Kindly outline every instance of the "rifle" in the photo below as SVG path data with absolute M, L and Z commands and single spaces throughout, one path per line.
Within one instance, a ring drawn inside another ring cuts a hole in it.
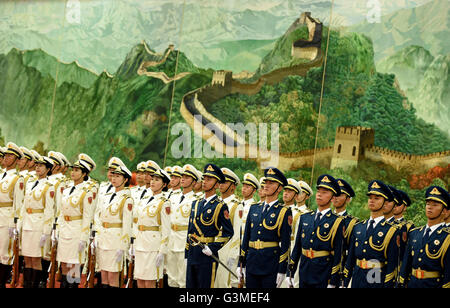
M 231 274 L 237 279 L 239 279 L 239 277 L 226 265 L 217 257 L 213 254 L 210 257 L 215 261 L 221 265 Z M 188 237 L 191 242 L 192 247 L 193 246 L 197 246 L 198 245 L 203 249 L 205 248 L 205 244 L 204 244 L 197 239 L 194 234 L 189 234 L 189 236 Z
M 13 246 L 13 259 L 12 274 L 12 278 L 10 286 L 12 288 L 16 288 L 18 284 L 19 280 L 19 274 L 20 276 L 19 269 L 19 239 L 18 232 L 16 232 L 17 226 L 17 222 L 18 218 L 16 216 L 14 219 L 14 225 Z
M 58 267 L 56 258 L 57 252 L 57 247 L 58 243 L 56 237 L 56 228 L 57 224 L 56 223 L 57 219 L 55 219 L 52 230 L 52 238 L 51 255 L 50 260 L 51 264 L 49 270 L 49 281 L 48 288 L 55 288 L 56 275 L 57 269 Z
M 85 283 L 85 287 L 90 288 L 94 288 L 95 276 L 96 257 L 94 244 L 95 234 L 96 230 L 92 230 L 91 233 L 89 246 L 88 255 L 88 271 L 87 278 Z
M 134 255 L 130 255 L 130 260 L 128 265 L 127 278 L 127 282 L 125 286 L 125 288 L 132 288 L 133 286 L 133 277 L 134 273 L 135 259 Z M 131 247 L 133 248 L 134 239 L 136 238 L 132 237 L 131 236 L 130 243 Z M 131 250 L 133 250 L 132 248 Z
M 239 279 L 238 288 L 244 288 L 245 284 L 245 280 L 243 275 L 241 275 L 241 278 Z M 239 246 L 241 250 L 242 240 L 242 226 L 240 226 L 240 233 Z M 242 267 L 243 262 L 243 258 L 241 255 L 240 266 L 240 270 L 241 274 L 242 274 L 243 266 Z

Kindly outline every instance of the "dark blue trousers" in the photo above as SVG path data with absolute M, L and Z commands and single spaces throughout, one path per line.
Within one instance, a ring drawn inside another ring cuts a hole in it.
M 267 275 L 255 275 L 248 273 L 246 273 L 246 287 L 249 288 L 276 288 L 276 283 L 277 273 L 275 273 Z
M 211 263 L 199 264 L 190 265 L 192 264 L 187 263 L 186 280 L 186 288 L 213 288 L 216 274 L 217 270 L 217 265 L 216 261 Z

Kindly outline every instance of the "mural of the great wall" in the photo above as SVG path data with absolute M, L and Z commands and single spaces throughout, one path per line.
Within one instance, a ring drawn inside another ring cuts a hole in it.
M 73 161 L 80 152 L 88 153 L 99 165 L 93 176 L 102 180 L 105 176 L 105 164 L 112 155 L 119 156 L 132 170 L 138 162 L 151 159 L 165 165 L 192 163 L 199 168 L 210 161 L 232 169 L 241 177 L 246 171 L 262 176 L 261 168 L 274 162 L 290 177 L 305 180 L 313 185 L 318 174 L 323 171 L 347 179 L 357 192 L 353 214 L 362 217 L 367 214 L 364 192 L 368 181 L 378 178 L 408 192 L 414 202 L 408 217 L 418 222 L 424 219 L 421 211 L 424 188 L 432 182 L 448 188 L 450 177 L 450 105 L 448 76 L 450 60 L 449 31 L 445 26 L 450 9 L 447 1 L 416 0 L 405 6 L 401 0 L 384 3 L 382 15 L 377 22 L 367 22 L 366 6 L 337 4 L 331 12 L 331 2 L 266 0 L 255 5 L 251 0 L 209 4 L 203 1 L 118 1 L 80 2 L 80 19 L 66 13 L 75 7 L 64 7 L 66 1 L 21 2 L 5 1 L 0 3 L 0 38 L 0 146 L 9 140 L 44 153 L 49 150 L 61 151 Z M 279 148 L 275 151 L 236 133 L 230 123 L 241 123 L 245 126 L 275 123 L 279 125 Z M 178 137 L 171 129 L 178 123 L 186 123 L 191 130 L 191 147 L 210 145 L 216 152 L 216 157 L 175 157 L 171 149 Z M 226 158 L 227 153 L 244 153 L 243 158 Z M 201 136 L 195 136 L 194 127 L 202 127 Z M 431 19 L 435 27 L 428 27 Z

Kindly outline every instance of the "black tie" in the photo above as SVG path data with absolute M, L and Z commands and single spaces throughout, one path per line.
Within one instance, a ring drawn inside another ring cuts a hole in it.
M 154 196 L 152 196 L 147 203 L 148 205 L 154 198 Z
M 36 181 L 33 186 L 31 190 L 32 190 L 38 185 L 39 181 Z
M 423 239 L 423 243 L 427 243 L 429 239 L 430 235 L 431 229 L 427 227 L 427 228 L 424 235 Z
M 179 204 L 181 204 L 185 197 L 186 196 L 182 195 L 180 200 Z
M 113 186 L 114 185 L 110 184 L 106 192 L 107 194 L 109 191 Z
M 109 203 L 111 203 L 114 198 L 116 195 L 116 193 L 113 193 L 110 199 Z
M 322 214 L 321 212 L 318 212 L 316 216 L 315 222 L 314 223 L 315 227 L 317 227 L 320 221 Z
M 2 177 L 2 181 L 4 179 L 7 173 L 8 172 L 4 172 L 3 176 Z
M 144 189 L 140 197 L 141 200 L 144 196 L 147 190 L 148 189 Z
M 72 194 L 75 189 L 75 186 L 73 186 L 70 191 L 69 194 L 70 196 Z
M 372 236 L 374 229 L 374 222 L 376 222 L 372 219 L 369 220 L 369 225 L 367 231 L 367 237 L 368 237 Z
M 266 203 L 264 203 L 262 214 L 263 212 L 264 214 L 267 209 L 268 207 L 268 204 Z

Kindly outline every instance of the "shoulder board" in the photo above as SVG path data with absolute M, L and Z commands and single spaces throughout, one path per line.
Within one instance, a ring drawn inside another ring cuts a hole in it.
M 251 203 L 250 206 L 257 205 L 261 204 L 258 202 L 253 202 L 255 203 Z
M 51 187 L 52 186 L 54 185 L 49 181 L 46 181 L 45 184 Z
M 424 226 L 419 226 L 421 227 L 416 227 L 411 230 L 410 229 L 410 233 L 412 231 L 418 230 L 422 230 Z

